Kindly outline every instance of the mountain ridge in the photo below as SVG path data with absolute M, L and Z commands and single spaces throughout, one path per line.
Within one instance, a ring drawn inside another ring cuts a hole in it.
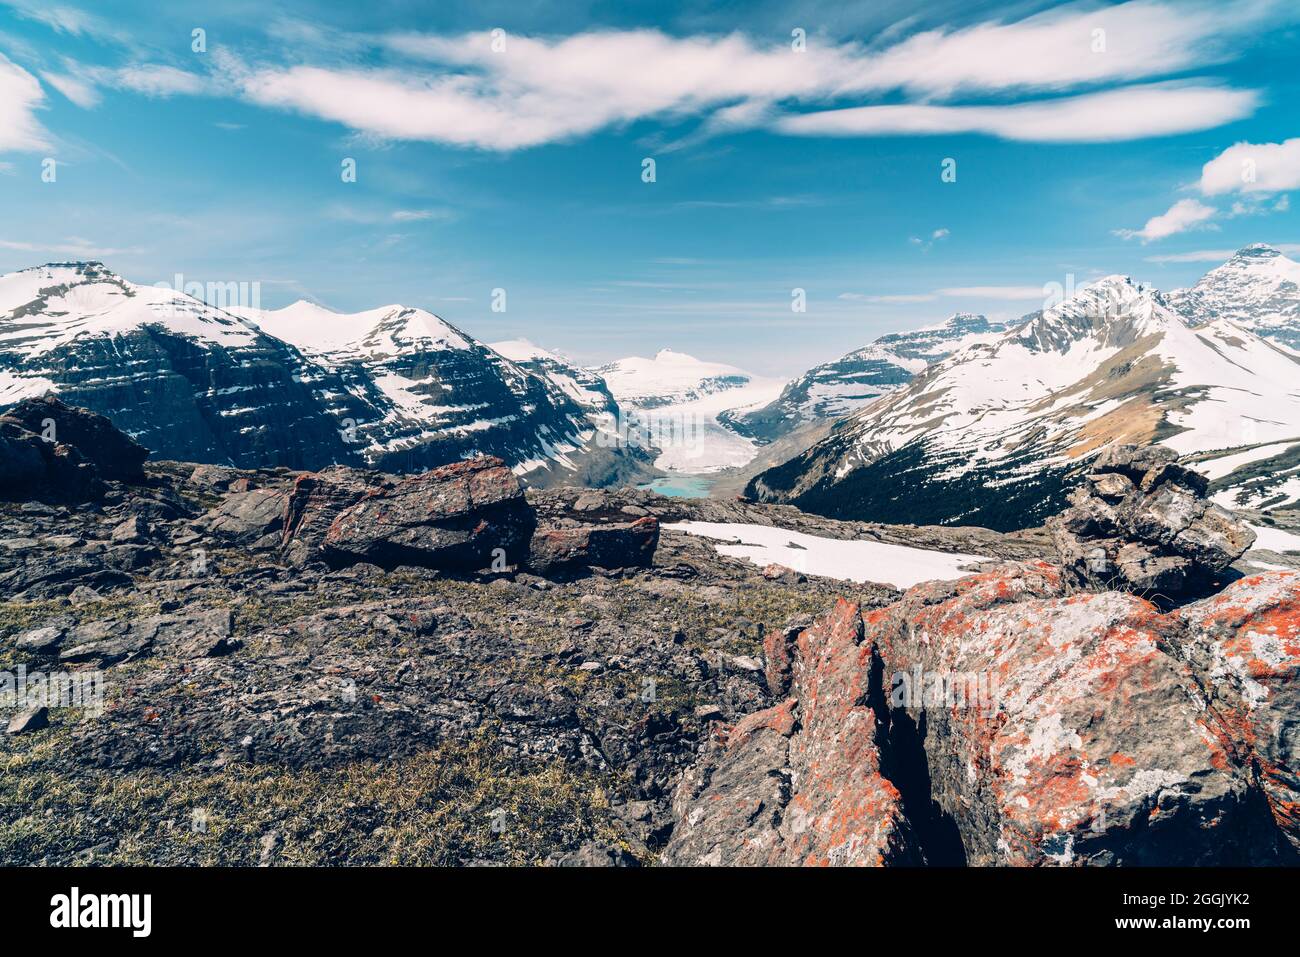
M 584 407 L 544 377 L 531 373 L 429 312 L 401 305 L 342 315 L 302 300 L 282 310 L 215 307 L 169 287 L 133 284 L 97 262 L 48 264 L 0 276 L 0 406 L 49 392 L 104 414 L 165 457 L 250 467 L 319 468 L 335 462 L 414 472 L 479 453 L 498 454 L 538 485 L 559 481 L 612 482 L 649 470 L 649 451 L 628 442 L 597 444 L 599 428 Z
M 1300 355 L 1225 318 L 1194 326 L 1158 291 L 1116 274 L 1091 284 L 1062 302 L 1030 315 L 995 341 L 976 344 L 931 366 L 913 380 L 837 424 L 823 441 L 750 481 L 746 492 L 762 501 L 783 502 L 833 517 L 948 524 L 969 523 L 1005 530 L 1033 525 L 1062 506 L 1066 492 L 1088 457 L 1110 444 L 1163 442 L 1185 456 L 1221 457 L 1248 446 L 1285 442 L 1300 436 L 1300 395 L 1288 387 L 1300 370 Z M 1217 485 L 1219 500 L 1239 507 L 1277 504 L 1274 490 L 1242 491 L 1225 475 Z

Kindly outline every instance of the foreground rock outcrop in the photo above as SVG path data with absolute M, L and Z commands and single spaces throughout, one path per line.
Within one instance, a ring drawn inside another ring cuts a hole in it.
M 1169 596 L 1211 589 L 1217 578 L 1253 544 L 1256 533 L 1225 510 L 1206 499 L 1208 481 L 1200 474 L 1177 463 L 1177 454 L 1164 446 L 1114 446 L 1096 458 L 1082 484 L 1070 492 L 1071 507 L 1047 522 L 1066 573 L 1076 584 Z
M 444 466 L 385 487 L 373 489 L 334 518 L 321 544 L 327 561 L 336 565 L 362 561 L 388 568 L 406 565 L 473 569 L 490 566 L 495 559 L 501 567 L 521 563 L 535 522 L 517 478 L 499 458 L 481 457 Z
M 682 781 L 673 805 L 680 820 L 664 853 L 665 863 L 696 865 L 873 865 L 922 863 L 920 848 L 906 818 L 898 789 L 882 774 L 875 715 L 867 703 L 870 647 L 862 645 L 862 623 L 858 606 L 841 600 L 828 616 L 795 636 L 788 699 L 739 721 Z
M 103 495 L 103 480 L 131 482 L 144 480 L 143 466 L 149 452 L 115 428 L 107 418 L 87 410 L 66 406 L 53 396 L 24 400 L 0 416 L 0 498 L 15 500 L 34 498 L 56 501 L 86 501 Z
M 794 639 L 769 635 L 769 683 L 789 670 L 791 697 L 778 707 L 747 717 L 732 729 L 719 756 L 708 750 L 680 793 L 679 822 L 664 856 L 673 863 L 964 863 L 978 865 L 1216 865 L 1296 862 L 1299 728 L 1294 720 L 1300 685 L 1300 576 L 1282 572 L 1244 579 L 1213 597 L 1165 614 L 1141 598 L 1119 592 L 1068 595 L 1059 569 L 1044 563 L 1015 564 L 950 583 L 927 583 L 910 590 L 899 602 L 862 614 L 844 604 Z M 806 835 L 800 796 L 836 797 L 835 814 Z M 809 762 L 796 742 L 817 740 Z M 833 716 L 832 732 L 818 732 L 822 715 Z M 803 845 L 787 840 L 790 832 L 805 835 Z

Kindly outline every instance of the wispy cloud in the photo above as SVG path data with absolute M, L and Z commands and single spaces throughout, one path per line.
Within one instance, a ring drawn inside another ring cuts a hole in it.
M 959 298 L 981 298 L 1019 301 L 1038 300 L 1043 298 L 1045 294 L 1043 286 L 981 286 L 944 288 L 936 291 L 942 296 Z
M 40 243 L 0 240 L 0 249 L 23 252 L 75 257 L 81 259 L 98 259 L 121 255 L 134 254 L 141 252 L 139 248 L 131 248 L 102 246 L 74 236 L 61 242 L 49 243 Z
M 1245 142 L 1235 144 L 1204 165 L 1199 183 L 1200 190 L 1206 197 L 1236 192 L 1247 193 L 1273 193 L 1300 188 L 1300 136 L 1277 143 L 1254 144 Z
M 0 53 L 0 150 L 30 151 L 48 149 L 50 142 L 48 134 L 36 118 L 35 111 L 44 105 L 45 95 L 39 80 Z
M 1236 251 L 1231 249 L 1209 249 L 1170 254 L 1164 254 L 1145 257 L 1145 261 L 1155 263 L 1192 263 L 1211 262 L 1220 263 L 1230 258 Z
M 1043 286 L 1001 285 L 996 286 L 945 287 L 924 293 L 900 294 L 866 294 L 850 292 L 840 294 L 837 298 L 842 300 L 886 304 L 903 304 L 929 302 L 941 298 L 984 299 L 1011 301 L 1022 301 L 1041 300 L 1045 294 Z
M 928 237 L 918 237 L 914 236 L 909 238 L 909 243 L 922 249 L 922 251 L 928 252 L 935 243 L 940 242 L 948 238 L 951 232 L 948 228 L 939 228 L 932 231 Z
M 169 65 L 157 64 L 138 64 L 115 70 L 111 76 L 111 82 L 117 87 L 152 97 L 166 97 L 184 94 L 191 95 L 202 93 L 209 87 L 204 77 Z
M 1253 111 L 1259 97 L 1254 91 L 1178 83 L 1161 83 L 1127 87 L 1116 90 L 1001 106 L 944 106 L 928 104 L 904 104 L 858 107 L 785 116 L 777 122 L 778 129 L 789 134 L 809 136 L 928 135 L 962 133 L 981 133 L 1018 141 L 1053 142 L 1103 142 L 1138 139 L 1210 128 L 1247 116 Z
M 446 207 L 387 209 L 360 208 L 348 205 L 336 204 L 328 207 L 323 211 L 329 218 L 341 221 L 365 225 L 378 225 L 382 224 L 428 222 L 432 221 L 443 222 L 453 220 L 456 215 L 455 211 Z
M 836 297 L 842 300 L 887 304 L 902 304 L 927 302 L 935 300 L 937 296 L 931 293 L 912 294 L 875 295 L 847 292 Z
M 95 108 L 101 101 L 101 97 L 94 84 L 76 76 L 46 72 L 42 72 L 41 78 L 66 98 L 76 105 L 85 109 Z
M 1232 38 L 1276 22 L 1289 8 L 1271 0 L 1177 4 L 1135 0 L 1101 10 L 1079 3 L 1012 22 L 988 22 L 957 30 L 934 30 L 908 36 L 883 47 L 815 41 L 802 53 L 785 44 L 761 44 L 743 35 L 674 37 L 655 30 L 602 30 L 555 38 L 521 36 L 400 34 L 377 38 L 394 62 L 362 66 L 256 63 L 234 70 L 243 96 L 261 105 L 299 111 L 372 135 L 505 151 L 559 141 L 649 117 L 705 116 L 705 133 L 762 126 L 797 135 L 866 135 L 974 132 L 1020 140 L 1074 142 L 1131 139 L 1213 127 L 1249 114 L 1258 102 L 1255 91 L 1225 88 L 1210 82 L 1151 83 L 1098 92 L 1095 87 L 1174 74 L 1234 57 Z M 1054 94 L 1091 86 L 1083 95 L 996 105 L 935 103 L 956 97 Z M 797 109 L 850 98 L 871 99 L 898 92 L 917 101 L 797 113 Z
M 1203 227 L 1219 213 L 1216 209 L 1197 200 L 1188 198 L 1177 201 L 1164 213 L 1149 219 L 1141 229 L 1119 229 L 1114 232 L 1123 238 L 1138 238 L 1144 243 L 1157 240 L 1198 227 Z

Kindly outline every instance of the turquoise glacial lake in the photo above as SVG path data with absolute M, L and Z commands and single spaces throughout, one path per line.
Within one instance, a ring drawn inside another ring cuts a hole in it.
M 702 498 L 707 497 L 714 483 L 713 479 L 704 475 L 666 475 L 639 488 L 647 489 L 669 497 L 694 498 Z

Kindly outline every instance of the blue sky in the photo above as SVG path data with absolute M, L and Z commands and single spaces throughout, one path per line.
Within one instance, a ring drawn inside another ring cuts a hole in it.
M 1291 192 L 1300 189 L 1300 11 L 1293 2 L 965 3 L 771 3 L 276 3 L 109 2 L 79 5 L 0 0 L 0 270 L 93 257 L 135 281 L 258 281 L 267 308 L 305 296 L 342 311 L 400 302 L 432 309 L 485 341 L 523 336 L 589 363 L 668 347 L 770 374 L 793 374 L 891 331 L 934 322 L 959 309 L 1011 319 L 1041 306 L 1043 286 L 1121 271 L 1168 289 L 1190 283 L 1234 248 L 1260 240 L 1300 252 Z M 807 312 L 791 311 L 792 289 L 806 289 Z M 506 289 L 506 312 L 490 309 L 495 288 Z M 956 160 L 956 182 L 941 180 L 944 159 Z M 644 159 L 655 159 L 655 183 L 642 182 Z M 342 180 L 344 159 L 356 160 L 356 182 Z M 41 180 L 45 160 L 57 161 L 55 182 Z

